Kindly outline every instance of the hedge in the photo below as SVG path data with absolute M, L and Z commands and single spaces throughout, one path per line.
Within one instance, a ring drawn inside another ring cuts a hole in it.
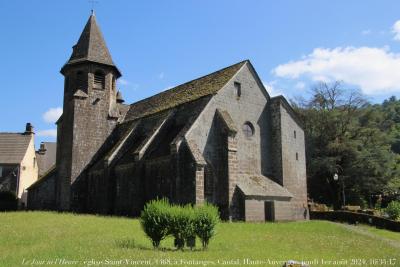
M 396 221 L 380 217 L 362 213 L 351 212 L 347 211 L 310 211 L 310 219 L 319 220 L 326 220 L 333 221 L 346 222 L 351 224 L 355 224 L 359 223 L 368 224 L 376 227 L 398 232 L 400 232 L 400 221 Z

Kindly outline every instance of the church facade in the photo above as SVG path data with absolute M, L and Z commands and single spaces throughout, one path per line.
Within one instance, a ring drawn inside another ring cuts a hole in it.
M 95 16 L 91 15 L 67 63 L 62 67 L 61 72 L 65 76 L 63 113 L 57 123 L 57 156 L 55 168 L 28 189 L 28 208 L 33 209 L 49 209 L 101 214 L 114 214 L 138 217 L 145 203 L 152 199 L 164 197 L 175 203 L 186 204 L 200 204 L 206 201 L 218 206 L 222 219 L 254 221 L 304 220 L 308 219 L 304 131 L 294 111 L 283 96 L 270 97 L 250 61 L 246 60 L 129 105 L 124 104 L 121 93 L 116 89 L 116 80 L 122 75 L 112 59 L 96 21 Z

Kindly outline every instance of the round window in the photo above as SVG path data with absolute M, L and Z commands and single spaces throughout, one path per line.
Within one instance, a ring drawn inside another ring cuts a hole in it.
M 242 129 L 245 136 L 249 138 L 250 137 L 254 135 L 254 126 L 249 122 L 247 122 L 243 124 Z

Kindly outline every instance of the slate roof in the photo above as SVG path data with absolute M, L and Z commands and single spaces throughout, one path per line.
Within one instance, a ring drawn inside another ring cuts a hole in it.
M 109 165 L 133 163 L 138 160 L 138 151 L 144 148 L 147 143 L 149 143 L 149 147 L 145 149 L 144 158 L 149 158 L 163 156 L 169 154 L 171 148 L 171 144 L 182 138 L 208 102 L 210 101 L 211 97 L 202 97 L 200 99 L 183 104 L 174 108 L 170 109 L 135 120 L 125 122 L 117 125 L 113 132 L 110 136 L 102 152 L 96 155 L 88 166 L 89 172 L 91 168 L 103 167 L 105 162 Z M 150 140 L 153 135 L 157 135 L 156 139 L 162 141 L 155 144 Z
M 44 145 L 46 150 L 42 152 L 41 150 L 37 151 L 36 154 L 37 162 L 39 170 L 39 177 L 43 176 L 49 170 L 55 165 L 56 161 L 56 143 L 54 142 L 43 142 Z
M 0 133 L 0 164 L 19 164 L 24 157 L 28 148 L 32 135 L 28 134 L 27 135 L 20 133 Z
M 162 142 L 157 142 L 146 149 L 145 158 L 159 157 L 169 153 L 171 146 L 182 140 L 187 131 L 214 94 L 224 87 L 228 82 L 248 60 L 245 60 L 207 75 L 188 82 L 153 96 L 129 105 L 119 104 L 119 108 L 122 114 L 122 119 L 99 152 L 88 166 L 88 170 L 97 165 L 103 165 L 105 160 L 109 165 L 130 163 L 136 161 L 137 151 L 147 143 L 151 137 L 159 128 L 164 120 L 167 120 L 160 130 L 157 137 Z
M 293 196 L 288 190 L 277 183 L 266 177 L 261 175 L 239 175 L 238 182 L 238 186 L 243 193 L 248 197 L 275 197 L 288 198 L 292 198 Z
M 133 120 L 152 114 L 157 113 L 200 98 L 205 96 L 214 94 L 218 92 L 237 72 L 249 60 L 245 60 L 207 75 L 180 85 L 153 96 L 137 102 L 130 105 L 130 108 L 125 117 L 125 121 Z
M 92 14 L 89 18 L 85 27 L 76 45 L 73 46 L 73 51 L 71 56 L 67 63 L 64 65 L 63 70 L 66 66 L 87 61 L 103 64 L 115 67 L 120 75 L 120 71 L 116 68 L 99 27 L 97 24 L 94 14 Z

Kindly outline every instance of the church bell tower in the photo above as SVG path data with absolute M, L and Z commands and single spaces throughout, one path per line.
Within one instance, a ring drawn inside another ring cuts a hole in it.
M 56 204 L 59 210 L 74 210 L 74 202 L 79 201 L 79 195 L 84 193 L 82 178 L 82 172 L 98 151 L 117 123 L 120 115 L 117 100 L 116 80 L 122 75 L 114 63 L 96 21 L 95 15 L 92 13 L 76 45 L 74 45 L 71 57 L 60 71 L 65 76 L 64 89 L 63 114 L 57 123 L 57 158 L 56 163 L 57 171 L 56 194 Z

